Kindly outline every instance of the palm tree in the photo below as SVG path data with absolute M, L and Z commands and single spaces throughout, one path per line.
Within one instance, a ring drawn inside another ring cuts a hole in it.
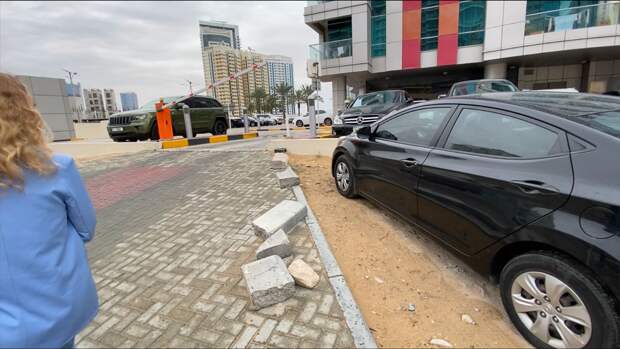
M 276 108 L 278 104 L 278 100 L 276 95 L 272 94 L 270 94 L 265 97 L 264 104 L 264 110 L 270 113 Z
M 283 111 L 283 117 L 285 121 L 286 122 L 287 122 L 286 113 L 286 105 L 287 107 L 286 99 L 291 93 L 293 89 L 293 87 L 285 83 L 280 83 L 276 85 L 274 89 L 276 93 L 280 98 Z
M 302 89 L 304 97 L 304 102 L 307 106 L 308 104 L 308 99 L 310 95 L 314 92 L 314 90 L 311 85 L 306 85 L 302 86 Z
M 249 96 L 254 99 L 255 104 L 257 112 L 263 112 L 263 108 L 264 104 L 263 102 L 268 95 L 262 87 L 259 87 L 254 90 L 254 92 Z
M 304 103 L 306 99 L 303 89 L 302 90 L 301 88 L 296 90 L 293 96 L 294 96 L 294 100 L 297 105 L 297 115 L 301 115 L 300 109 L 301 103 Z

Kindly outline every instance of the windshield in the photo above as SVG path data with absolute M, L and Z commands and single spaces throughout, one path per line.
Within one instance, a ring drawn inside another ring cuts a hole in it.
M 149 111 L 155 111 L 155 104 L 159 102 L 160 99 L 154 99 L 144 104 L 139 108 L 140 110 Z M 174 96 L 172 97 L 164 97 L 163 99 L 165 104 L 169 103 L 181 97 L 182 96 Z
M 465 95 L 488 92 L 515 92 L 519 90 L 515 85 L 508 81 L 474 81 L 455 85 L 451 95 L 454 96 Z
M 572 117 L 572 119 L 582 124 L 613 136 L 620 139 L 620 111 L 610 111 L 608 112 L 603 112 L 599 113 L 576 116 Z
M 359 107 L 372 105 L 392 103 L 396 102 L 398 96 L 398 92 L 394 91 L 385 91 L 381 92 L 373 93 L 361 96 L 357 98 L 351 107 Z

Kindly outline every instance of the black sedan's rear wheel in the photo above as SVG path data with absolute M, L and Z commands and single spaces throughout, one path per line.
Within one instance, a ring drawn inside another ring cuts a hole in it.
M 590 272 L 562 254 L 541 251 L 518 256 L 507 263 L 501 274 L 500 284 L 502 301 L 510 318 L 522 335 L 534 346 L 540 348 L 605 348 L 618 347 L 620 343 L 620 324 L 613 300 L 596 280 Z
M 342 195 L 348 198 L 352 198 L 357 196 L 359 194 L 357 192 L 356 181 L 350 159 L 345 155 L 340 155 L 336 160 L 334 166 L 334 172 L 335 182 L 338 192 Z
M 303 127 L 304 125 L 302 121 L 301 120 L 297 120 L 296 122 L 296 126 L 299 127 Z

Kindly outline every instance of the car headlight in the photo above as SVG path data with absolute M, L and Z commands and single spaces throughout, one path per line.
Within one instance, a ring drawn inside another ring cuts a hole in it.
M 142 115 L 138 115 L 134 116 L 134 120 L 142 120 L 146 119 L 147 115 L 148 114 L 140 114 Z
M 339 117 L 335 117 L 334 120 L 333 124 L 337 125 L 341 125 L 343 124 L 343 120 Z

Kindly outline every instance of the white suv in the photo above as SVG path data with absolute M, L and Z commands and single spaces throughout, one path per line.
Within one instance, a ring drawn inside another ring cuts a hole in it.
M 332 126 L 333 117 L 324 110 L 317 110 L 315 116 L 316 114 L 316 119 L 317 125 Z M 309 116 L 306 112 L 306 114 L 302 116 L 289 116 L 287 121 L 291 124 L 294 124 L 295 126 L 300 127 L 309 126 Z

